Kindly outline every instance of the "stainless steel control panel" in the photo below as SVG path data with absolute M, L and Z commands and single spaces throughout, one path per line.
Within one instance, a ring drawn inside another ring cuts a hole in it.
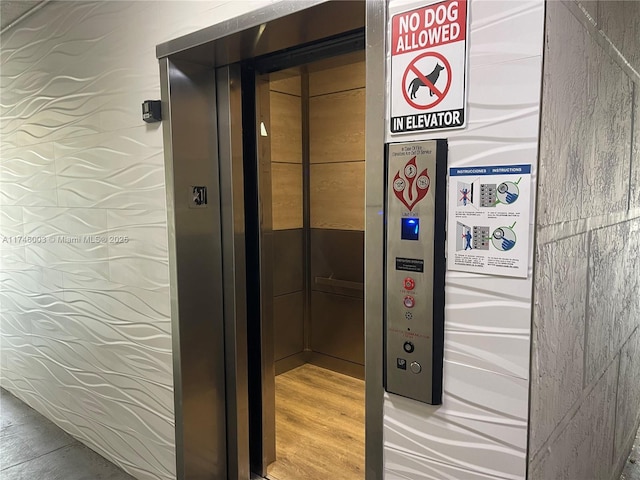
M 445 139 L 415 142 L 393 143 L 387 146 L 386 256 L 385 377 L 385 388 L 389 392 L 431 404 L 441 404 L 444 327 L 445 216 L 447 143 Z

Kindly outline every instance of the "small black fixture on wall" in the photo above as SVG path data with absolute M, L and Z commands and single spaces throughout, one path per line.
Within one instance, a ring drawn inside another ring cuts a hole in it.
M 161 109 L 161 100 L 145 100 L 142 104 L 142 117 L 145 122 L 149 123 L 153 123 L 158 122 L 162 120 Z

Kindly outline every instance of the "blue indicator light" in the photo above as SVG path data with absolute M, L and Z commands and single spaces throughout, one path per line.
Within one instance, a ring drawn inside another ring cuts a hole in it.
M 415 218 L 401 218 L 401 239 L 406 240 L 419 240 L 419 219 Z

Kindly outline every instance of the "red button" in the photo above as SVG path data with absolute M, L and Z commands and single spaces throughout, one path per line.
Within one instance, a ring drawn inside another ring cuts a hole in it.
M 405 307 L 408 308 L 413 308 L 415 304 L 415 301 L 414 297 L 410 296 L 405 296 L 403 302 Z
M 409 277 L 408 277 L 404 279 L 404 288 L 407 290 L 413 290 L 415 287 L 415 282 L 413 278 Z

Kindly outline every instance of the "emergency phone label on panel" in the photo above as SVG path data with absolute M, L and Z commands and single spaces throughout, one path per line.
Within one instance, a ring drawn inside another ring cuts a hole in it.
M 462 167 L 449 169 L 449 214 L 448 269 L 460 271 L 526 278 L 528 274 L 531 183 L 531 164 Z
M 408 258 L 396 257 L 395 261 L 396 263 L 396 270 L 400 270 L 410 272 L 424 272 L 424 259 L 414 259 Z
M 420 8 L 397 13 L 391 12 L 391 82 L 390 91 L 391 133 L 430 131 L 465 127 L 466 121 L 466 80 L 468 23 L 467 0 L 446 0 L 424 6 L 424 2 L 419 2 Z

